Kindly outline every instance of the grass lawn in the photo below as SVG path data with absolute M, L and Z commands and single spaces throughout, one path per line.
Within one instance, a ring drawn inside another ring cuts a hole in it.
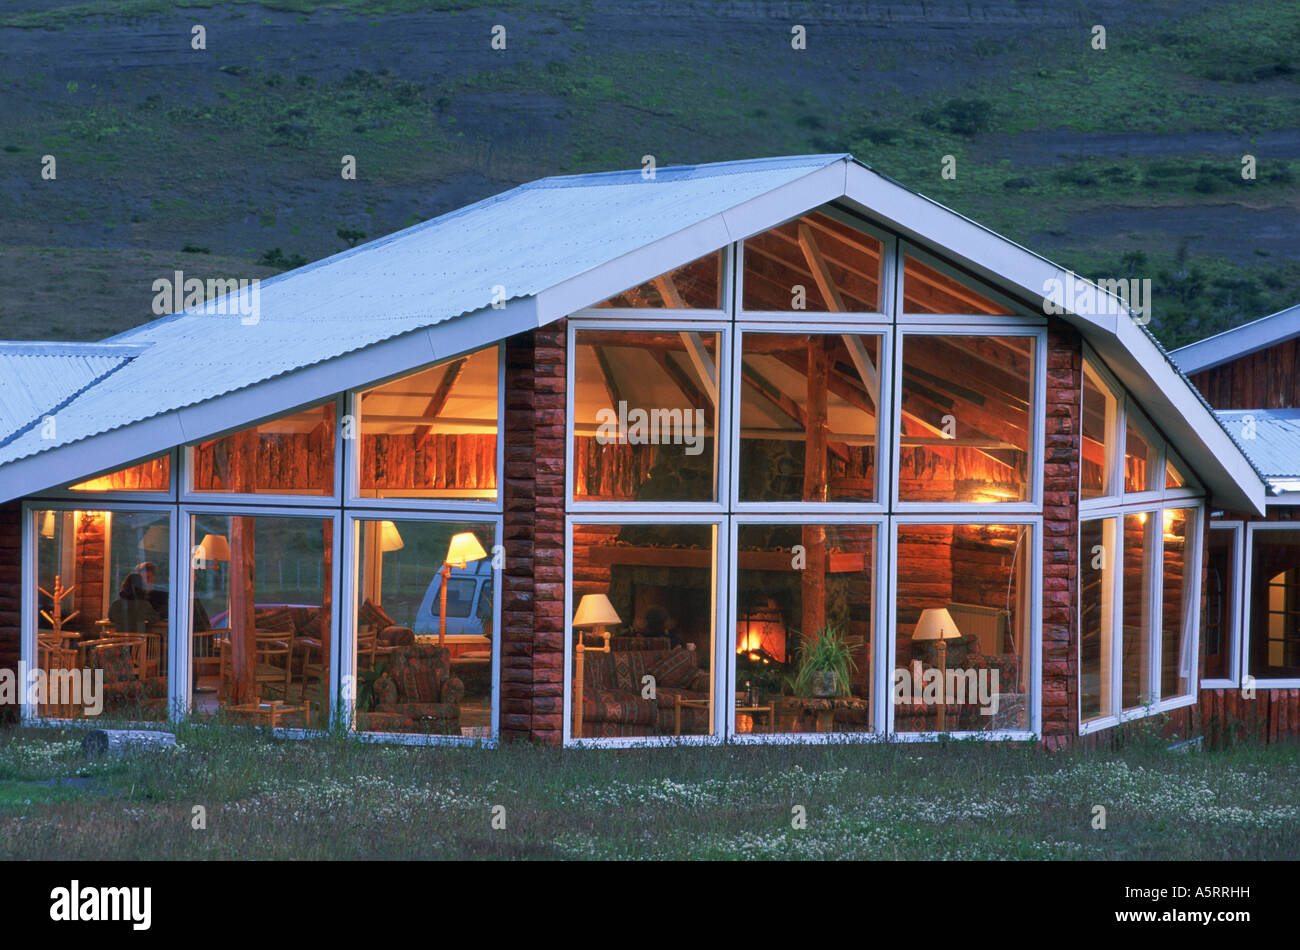
M 692 748 L 596 751 L 509 745 L 495 751 L 365 744 L 355 739 L 279 740 L 248 729 L 178 727 L 176 750 L 138 754 L 123 760 L 87 760 L 73 730 L 15 728 L 0 732 L 0 859 L 465 859 L 469 858 L 758 859 L 1281 859 L 1300 854 L 1300 746 L 1244 743 L 1202 752 L 1170 753 L 1151 731 L 1131 732 L 1122 752 L 1047 753 L 1028 745 L 968 743 Z M 1093 829 L 1096 805 L 1105 807 L 1105 829 Z M 206 829 L 194 829 L 196 805 L 206 810 Z M 806 827 L 794 827 L 798 807 L 806 814 Z

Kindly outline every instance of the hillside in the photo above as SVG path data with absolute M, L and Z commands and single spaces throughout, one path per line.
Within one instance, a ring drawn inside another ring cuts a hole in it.
M 1300 301 L 1300 4 L 1281 2 L 1054 3 L 1049 0 L 854 4 L 506 2 L 482 6 L 453 2 L 268 0 L 262 3 L 11 0 L 0 9 L 0 336 L 93 340 L 150 319 L 151 281 L 180 267 L 189 275 L 266 276 L 544 175 L 638 166 L 646 153 L 664 165 L 800 152 L 850 151 L 875 168 L 1087 276 L 1150 276 L 1156 289 L 1152 329 L 1170 347 Z M 807 50 L 791 49 L 791 24 L 807 27 Z M 339 175 L 343 154 L 357 157 L 356 181 Z M 489 46 L 494 23 L 507 27 L 506 50 Z M 1091 48 L 1093 24 L 1106 27 L 1106 50 Z M 57 178 L 40 177 L 44 155 L 56 156 Z M 1242 156 L 1256 156 L 1257 177 L 1242 179 Z M 190 48 L 195 23 L 206 30 L 206 50 Z M 940 177 L 945 154 L 956 158 L 956 179 Z

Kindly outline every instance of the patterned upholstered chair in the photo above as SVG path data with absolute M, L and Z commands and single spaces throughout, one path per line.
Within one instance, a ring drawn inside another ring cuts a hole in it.
M 137 676 L 132 647 L 126 644 L 103 643 L 89 647 L 87 651 L 87 666 L 92 669 L 103 669 L 103 713 L 137 717 L 143 719 L 155 720 L 165 717 L 167 692 L 165 680 L 159 679 L 143 681 Z
M 378 701 L 374 711 L 358 712 L 358 728 L 363 731 L 405 732 L 444 735 L 461 735 L 459 705 L 464 693 L 464 684 L 450 672 L 450 652 L 446 647 L 406 645 L 396 647 L 391 653 L 387 668 L 374 686 Z

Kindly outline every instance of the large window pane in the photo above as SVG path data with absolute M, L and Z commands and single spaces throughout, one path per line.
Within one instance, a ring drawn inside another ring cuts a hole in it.
M 574 648 L 571 654 L 573 737 L 589 737 L 709 735 L 713 733 L 717 576 L 716 572 L 717 528 L 711 524 L 660 524 L 586 524 L 573 526 L 572 538 L 574 615 L 570 618 Z
M 1121 645 L 1122 709 L 1127 710 L 1147 705 L 1151 698 L 1150 655 L 1153 540 L 1157 514 L 1142 512 L 1124 517 L 1123 574 L 1123 627 Z
M 1101 497 L 1115 493 L 1112 462 L 1116 439 L 1117 397 L 1085 362 L 1082 391 L 1082 431 L 1081 494 L 1084 499 Z
M 334 490 L 334 444 L 335 402 L 272 420 L 235 433 L 195 445 L 192 449 L 192 491 L 199 492 L 292 494 L 297 495 L 331 495 Z
M 1031 588 L 1032 527 L 1022 525 L 953 524 L 898 526 L 896 661 L 892 684 L 896 732 L 1018 730 L 1029 729 Z
M 943 314 L 948 315 L 971 314 L 1008 315 L 1011 311 L 965 283 L 954 279 L 908 255 L 904 259 L 904 275 L 903 279 L 904 301 L 903 312 L 907 314 Z
M 491 347 L 362 392 L 360 399 L 360 496 L 383 498 L 495 499 L 497 491 L 498 396 L 499 367 L 497 347 Z
M 357 729 L 364 731 L 487 737 L 491 735 L 492 653 L 496 641 L 492 553 L 496 532 L 492 523 L 369 520 L 358 523 L 358 610 L 355 619 L 355 666 L 357 681 Z
M 722 270 L 723 252 L 719 250 L 666 273 L 634 288 L 625 291 L 597 305 L 602 308 L 722 309 Z
M 881 312 L 880 293 L 883 243 L 823 212 L 813 212 L 744 241 L 743 309 L 751 311 Z
M 70 486 L 70 490 L 93 492 L 122 491 L 141 492 L 167 492 L 170 488 L 170 453 L 156 457 L 137 464 L 86 480 Z
M 743 338 L 741 381 L 740 499 L 746 501 L 875 501 L 879 435 L 878 418 L 880 337 L 871 335 L 746 333 Z
M 1191 599 L 1197 587 L 1190 576 L 1191 564 L 1189 539 L 1195 537 L 1196 525 L 1195 512 L 1187 509 L 1166 509 L 1163 514 L 1163 569 L 1161 646 L 1160 699 L 1169 699 L 1185 695 L 1190 690 L 1192 637 L 1190 627 Z
M 1031 490 L 1031 446 L 1035 337 L 908 334 L 904 338 L 899 473 L 899 499 L 909 502 L 988 502 L 1028 500 Z
M 103 716 L 140 720 L 162 720 L 167 713 L 168 600 L 170 589 L 170 517 L 164 512 L 84 511 L 35 511 L 37 537 L 36 664 L 47 684 L 38 709 L 39 714 L 67 718 Z
M 574 494 L 578 501 L 709 501 L 716 500 L 719 333 L 691 331 L 630 331 L 614 330 L 578 330 L 575 345 L 573 434 Z
M 1080 524 L 1080 660 L 1079 683 L 1081 717 L 1084 722 L 1115 713 L 1112 697 L 1113 617 L 1115 547 L 1115 519 L 1085 520 Z
M 1279 677 L 1300 677 L 1300 529 L 1256 530 L 1252 532 L 1250 659 L 1248 672 L 1256 678 Z
M 190 563 L 193 595 L 191 628 L 193 665 L 191 680 L 193 708 L 198 715 L 221 714 L 233 720 L 261 725 L 325 727 L 330 708 L 329 681 L 332 587 L 332 520 L 322 518 L 205 514 L 192 516 L 194 546 Z
M 1144 430 L 1130 417 L 1127 422 L 1126 429 L 1125 456 L 1125 491 L 1130 493 L 1157 490 L 1160 485 L 1155 481 L 1156 449 L 1146 435 Z
M 1202 678 L 1222 679 L 1231 677 L 1231 658 L 1234 647 L 1235 617 L 1237 598 L 1237 532 L 1230 530 L 1211 530 L 1209 534 L 1201 634 Z
M 862 732 L 873 731 L 871 646 L 877 606 L 875 602 L 876 530 L 872 525 L 746 524 L 739 526 L 738 601 L 736 607 L 736 672 L 734 702 L 736 728 L 739 733 Z

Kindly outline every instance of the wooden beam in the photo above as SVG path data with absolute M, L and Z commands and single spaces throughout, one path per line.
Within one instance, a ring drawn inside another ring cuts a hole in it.
M 799 246 L 809 266 L 810 272 L 830 312 L 842 313 L 847 309 L 824 259 L 821 254 L 811 230 L 805 222 L 800 221 L 797 230 Z
M 681 309 L 688 309 L 687 305 L 668 275 L 662 275 L 655 278 L 651 282 L 660 295 L 666 306 L 670 308 Z
M 421 417 L 430 419 L 435 418 L 444 406 L 453 387 L 464 371 L 469 358 L 462 358 L 449 363 L 440 381 Z M 417 444 L 425 438 L 431 429 L 430 425 L 426 424 L 415 427 L 414 437 Z
M 657 347 L 649 350 L 650 354 L 681 392 L 689 404 L 703 410 L 706 425 L 712 427 L 713 421 L 714 404 L 705 395 L 685 371 L 672 360 L 668 351 Z
M 624 401 L 612 368 L 603 347 L 593 346 L 593 350 L 601 373 L 606 391 L 611 401 L 611 408 L 618 414 L 620 404 Z
M 742 364 L 742 380 L 797 424 L 801 429 L 801 434 L 806 440 L 808 431 L 808 424 L 805 414 L 796 401 L 769 381 L 751 366 Z M 848 455 L 843 450 L 827 441 L 827 451 L 843 462 L 848 462 Z
M 842 337 L 855 368 L 864 384 L 865 392 L 874 405 L 878 405 L 879 379 L 876 368 L 868 353 L 860 335 L 853 333 L 844 333 Z
M 680 335 L 683 343 L 710 400 L 716 407 L 719 399 L 717 368 L 704 343 L 701 334 L 697 331 L 681 331 Z

